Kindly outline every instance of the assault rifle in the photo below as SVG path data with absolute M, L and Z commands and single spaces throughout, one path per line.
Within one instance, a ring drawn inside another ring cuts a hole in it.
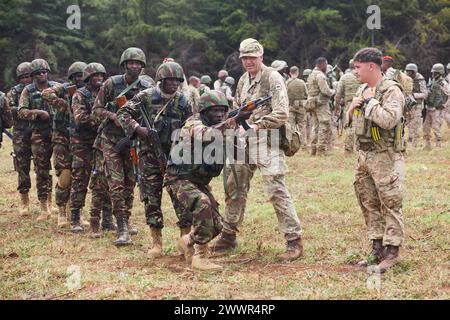
M 261 97 L 254 100 L 249 101 L 240 106 L 239 108 L 232 111 L 228 113 L 228 119 L 236 118 L 241 112 L 252 112 L 270 102 L 272 98 L 272 96 L 264 96 L 266 97 Z M 240 121 L 239 124 L 246 130 L 250 129 L 250 128 L 246 121 Z

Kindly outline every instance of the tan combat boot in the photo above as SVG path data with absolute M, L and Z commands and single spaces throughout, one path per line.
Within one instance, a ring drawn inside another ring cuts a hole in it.
M 50 213 L 57 214 L 59 213 L 59 209 L 54 207 L 53 208 L 52 193 L 50 193 L 48 194 L 47 205 L 49 209 Z
M 187 234 L 189 234 L 191 230 L 191 229 L 190 225 L 189 227 L 180 228 L 180 238 Z M 180 255 L 184 255 L 183 250 L 179 245 L 178 243 L 178 251 Z
M 286 251 L 284 253 L 278 254 L 277 255 L 277 259 L 281 261 L 292 261 L 297 259 L 303 256 L 303 248 L 302 239 L 300 238 L 295 240 L 287 241 L 286 247 Z
M 68 207 L 65 205 L 59 207 L 59 212 L 57 225 L 59 228 L 63 228 L 68 226 L 69 224 L 67 217 L 66 208 Z
M 47 220 L 48 219 L 51 217 L 51 211 L 48 205 L 47 199 L 45 199 L 40 201 L 40 213 L 37 219 L 38 222 Z
M 386 272 L 389 269 L 396 265 L 399 261 L 400 260 L 399 255 L 399 248 L 398 246 L 394 246 L 388 245 L 386 249 L 386 255 L 383 261 L 381 261 L 378 265 L 379 272 L 382 273 Z
M 232 233 L 221 232 L 221 233 L 215 240 L 210 243 L 209 247 L 211 251 L 216 252 L 224 252 L 232 250 L 236 248 L 237 246 L 236 235 L 235 233 L 231 234 Z
M 100 219 L 97 217 L 91 217 L 90 221 L 90 225 L 92 233 L 91 233 L 90 237 L 94 239 L 100 238 L 102 235 L 101 231 L 100 230 Z
M 222 271 L 223 267 L 219 265 L 215 264 L 208 260 L 207 256 L 208 254 L 208 248 L 207 244 L 202 245 L 196 244 L 194 246 L 194 254 L 192 258 L 191 267 L 194 269 L 201 271 L 208 271 L 215 272 Z
M 147 255 L 148 253 L 149 258 L 153 259 L 158 258 L 162 256 L 162 229 L 155 228 L 151 228 L 152 247 L 148 250 Z
M 190 234 L 186 234 L 180 238 L 178 242 L 178 246 L 183 253 L 184 256 L 187 262 L 190 263 L 192 262 L 192 257 L 194 254 L 194 243 L 191 237 L 190 238 Z
M 27 193 L 22 193 L 20 194 L 21 198 L 20 211 L 20 215 L 24 216 L 28 216 L 30 215 L 29 198 L 29 194 Z
M 88 228 L 91 225 L 90 222 L 84 219 L 84 212 L 82 209 L 80 212 L 80 224 L 84 227 Z

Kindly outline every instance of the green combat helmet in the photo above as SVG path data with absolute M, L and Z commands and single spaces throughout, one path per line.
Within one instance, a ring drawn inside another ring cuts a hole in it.
M 32 70 L 31 63 L 29 62 L 23 62 L 18 65 L 16 69 L 16 74 L 17 78 L 19 78 L 24 75 L 31 74 Z
M 134 47 L 130 47 L 123 52 L 120 59 L 120 66 L 124 67 L 124 66 L 126 62 L 131 60 L 138 61 L 142 63 L 144 68 L 146 65 L 146 56 L 144 52 L 139 48 Z
M 446 74 L 445 73 L 445 69 L 443 64 L 439 63 L 438 64 L 434 64 L 431 70 L 431 73 L 435 73 L 433 72 L 440 73 L 442 75 Z
M 207 75 L 203 75 L 201 78 L 200 82 L 202 83 L 200 84 L 204 84 L 209 85 L 212 81 L 211 77 Z
M 221 106 L 226 107 L 227 111 L 229 106 L 226 97 L 222 92 L 214 90 L 205 93 L 200 97 L 199 108 L 199 112 L 203 112 L 215 106 Z
M 43 59 L 36 59 L 31 62 L 31 68 L 32 72 L 31 73 L 32 75 L 37 72 L 40 71 L 45 70 L 48 72 L 52 71 L 51 70 L 49 65 L 47 61 Z
M 97 73 L 102 73 L 105 77 L 106 75 L 106 70 L 104 66 L 102 64 L 93 62 L 95 63 L 90 63 L 84 68 L 83 73 L 83 80 L 84 82 L 88 82 L 90 77 Z
M 83 71 L 86 67 L 88 65 L 84 62 L 79 61 L 75 62 L 68 68 L 68 70 L 67 78 L 70 79 L 71 79 L 72 76 L 77 73 L 83 73 Z
M 285 61 L 281 60 L 276 60 L 272 62 L 271 67 L 275 69 L 276 71 L 280 71 L 288 67 L 288 65 Z
M 182 82 L 184 81 L 184 73 L 182 68 L 178 63 L 174 62 L 168 62 L 161 64 L 157 70 L 156 75 L 156 81 L 158 82 L 164 80 L 162 79 L 171 78 L 175 78 Z
M 233 86 L 235 83 L 235 79 L 232 77 L 227 77 L 224 82 L 230 86 Z
M 418 71 L 418 66 L 416 64 L 412 63 L 408 64 L 407 64 L 405 68 L 405 71 L 412 71 L 417 73 Z

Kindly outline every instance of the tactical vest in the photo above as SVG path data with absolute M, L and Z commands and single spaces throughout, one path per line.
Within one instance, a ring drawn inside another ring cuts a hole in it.
M 432 79 L 429 92 L 426 102 L 427 106 L 429 107 L 439 109 L 437 110 L 443 109 L 448 99 L 448 97 L 442 89 L 440 85 L 442 83 L 447 86 L 448 84 L 446 80 L 442 78 L 437 81 Z
M 70 134 L 71 136 L 79 139 L 85 141 L 94 141 L 97 135 L 97 129 L 89 126 L 85 126 L 81 124 L 80 125 L 76 123 L 72 112 L 71 116 L 70 129 L 71 127 Z M 95 102 L 95 98 L 92 94 L 85 86 L 77 90 L 81 93 L 84 98 L 84 102 L 87 110 L 90 114 L 92 112 L 92 108 Z
M 364 113 L 365 105 L 360 109 L 363 111 L 357 111 L 358 115 L 353 117 L 353 127 L 354 127 L 358 145 L 361 149 L 365 149 L 369 148 L 380 152 L 387 150 L 387 147 L 395 147 L 395 151 L 401 152 L 405 150 L 404 134 L 403 130 L 405 107 L 404 109 L 402 118 L 396 126 L 391 130 L 387 130 L 379 126 L 375 123 L 369 120 L 365 119 Z M 396 86 L 403 92 L 402 88 L 396 81 L 390 80 L 383 80 L 382 84 L 376 88 L 376 92 L 374 98 L 379 101 L 381 106 L 383 105 L 383 97 L 385 92 L 392 86 Z M 363 91 L 367 86 L 365 84 Z
M 59 132 L 67 136 L 69 135 L 70 115 L 70 113 L 66 111 L 62 111 L 56 110 L 54 115 L 53 116 L 53 125 L 52 129 L 55 131 Z M 72 85 L 73 84 L 67 83 L 63 83 L 64 89 L 64 97 L 65 97 L 70 109 L 70 107 L 72 103 L 72 98 L 68 96 L 68 87 Z
M 14 130 L 17 130 L 22 131 L 29 128 L 30 126 L 30 121 L 26 120 L 19 119 L 17 113 L 18 113 L 18 109 L 20 96 L 22 92 L 25 87 L 26 86 L 20 83 L 13 87 L 14 97 L 14 107 L 12 108 L 13 120 L 14 121 L 13 126 Z
M 355 75 L 344 75 L 345 78 L 344 87 L 345 85 L 345 98 L 344 98 L 346 106 L 350 104 L 352 101 L 361 84 Z M 343 80 L 344 80 L 344 79 L 340 79 Z
M 26 86 L 29 96 L 29 110 L 40 110 L 47 111 L 50 116 L 50 120 L 43 120 L 38 117 L 34 120 L 31 121 L 31 129 L 37 131 L 41 131 L 50 130 L 52 126 L 52 121 L 53 123 L 51 108 L 48 103 L 43 100 L 41 91 L 39 91 L 34 82 Z M 48 81 L 48 87 L 51 88 L 59 83 L 52 81 Z
M 158 133 L 164 153 L 168 156 L 172 146 L 172 135 L 174 131 L 181 129 L 186 119 L 182 118 L 191 111 L 188 111 L 188 104 L 185 96 L 177 91 L 174 97 L 161 114 L 159 114 L 164 106 L 160 91 L 153 88 L 149 94 L 151 94 L 151 104 L 145 104 L 150 118 L 150 124 L 154 126 Z M 156 118 L 159 113 L 158 120 Z M 141 125 L 144 126 L 143 122 Z

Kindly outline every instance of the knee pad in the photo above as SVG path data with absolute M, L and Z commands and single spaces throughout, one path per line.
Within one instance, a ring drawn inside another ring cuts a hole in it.
M 70 186 L 71 178 L 71 170 L 67 169 L 63 169 L 61 172 L 61 173 L 58 178 L 58 186 L 64 189 L 68 188 Z

